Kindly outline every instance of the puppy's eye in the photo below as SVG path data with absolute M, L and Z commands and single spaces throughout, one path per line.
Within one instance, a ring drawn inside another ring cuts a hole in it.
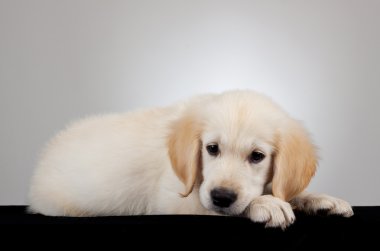
M 253 151 L 249 156 L 248 159 L 250 163 L 252 163 L 256 164 L 262 161 L 265 157 L 266 156 L 262 153 L 257 151 Z
M 217 156 L 219 153 L 219 148 L 217 144 L 209 144 L 211 145 L 207 145 L 206 148 L 207 152 L 212 156 Z

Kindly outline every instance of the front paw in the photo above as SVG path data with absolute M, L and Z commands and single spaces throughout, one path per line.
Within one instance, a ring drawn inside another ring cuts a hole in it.
M 299 210 L 304 211 L 310 214 L 315 214 L 319 211 L 327 211 L 328 214 L 335 215 L 340 215 L 346 217 L 350 217 L 354 215 L 352 208 L 349 203 L 341 199 L 333 197 L 328 195 L 322 194 L 305 194 L 298 196 L 290 201 L 291 205 Z
M 249 206 L 248 211 L 248 216 L 252 221 L 257 222 L 265 223 L 265 227 L 280 227 L 284 229 L 295 221 L 295 216 L 291 207 L 290 204 L 282 200 L 271 195 L 263 195 L 253 200 Z

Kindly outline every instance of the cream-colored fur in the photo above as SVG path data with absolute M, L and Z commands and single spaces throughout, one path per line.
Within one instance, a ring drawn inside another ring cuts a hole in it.
M 169 107 L 144 110 L 128 113 L 92 117 L 81 120 L 69 126 L 50 141 L 43 152 L 33 177 L 29 196 L 30 200 L 30 211 L 50 215 L 83 216 L 152 214 L 213 214 L 244 215 L 257 222 L 262 222 L 271 227 L 285 227 L 292 223 L 295 218 L 289 201 L 295 206 L 308 212 L 315 212 L 321 209 L 326 209 L 335 214 L 351 216 L 352 210 L 348 203 L 330 196 L 320 195 L 304 195 L 303 191 L 314 174 L 317 163 L 315 149 L 303 127 L 267 97 L 252 91 L 231 91 L 226 93 L 199 96 Z M 237 198 L 229 207 L 220 207 L 214 204 L 210 194 L 213 189 L 222 187 L 236 192 Z M 250 162 L 249 157 L 254 150 L 266 155 L 264 159 L 257 163 Z M 217 156 L 211 156 L 206 149 L 211 144 L 217 144 L 220 151 Z

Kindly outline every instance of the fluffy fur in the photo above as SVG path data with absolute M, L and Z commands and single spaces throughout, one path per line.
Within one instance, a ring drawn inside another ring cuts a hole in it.
M 286 227 L 295 220 L 292 206 L 313 213 L 321 209 L 348 217 L 353 214 L 349 204 L 339 199 L 325 195 L 316 195 L 302 193 L 314 174 L 317 164 L 316 150 L 303 126 L 266 97 L 253 91 L 231 91 L 220 94 L 200 96 L 169 107 L 138 111 L 129 113 L 93 117 L 80 120 L 61 132 L 48 143 L 42 155 L 33 177 L 30 192 L 30 211 L 48 215 L 85 216 L 153 214 L 213 214 L 244 215 L 257 222 L 262 222 L 271 227 Z M 220 207 L 214 201 L 211 195 L 211 190 L 224 187 L 238 196 L 229 207 Z M 249 157 L 253 151 L 262 153 L 266 157 L 257 163 L 250 161 Z M 217 145 L 220 151 L 216 156 L 210 155 L 206 148 L 211 144 Z

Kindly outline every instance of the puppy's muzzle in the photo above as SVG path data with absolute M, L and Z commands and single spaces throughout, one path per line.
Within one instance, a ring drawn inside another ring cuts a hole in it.
M 220 187 L 213 189 L 210 194 L 212 201 L 215 206 L 223 208 L 227 208 L 236 201 L 237 197 L 237 194 L 232 190 L 227 188 L 221 187 Z

